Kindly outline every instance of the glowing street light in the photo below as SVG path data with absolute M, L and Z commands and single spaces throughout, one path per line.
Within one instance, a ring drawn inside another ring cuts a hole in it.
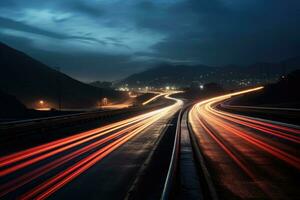
M 108 103 L 108 98 L 104 97 L 102 101 L 103 105 L 107 105 Z
M 201 85 L 199 86 L 202 91 L 204 88 L 204 87 L 205 86 Z
M 50 110 L 49 106 L 48 108 L 48 103 L 44 100 L 38 100 L 36 103 L 36 109 L 39 110 Z

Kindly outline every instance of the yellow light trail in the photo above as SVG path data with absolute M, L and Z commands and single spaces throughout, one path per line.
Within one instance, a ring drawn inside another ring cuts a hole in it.
M 167 94 L 164 93 L 161 93 L 153 97 L 142 103 L 142 105 L 146 105 L 160 97 Z
M 20 173 L 14 179 L 6 181 L 6 183 L 0 186 L 0 198 L 9 193 L 14 191 L 26 184 L 34 181 L 40 177 L 64 165 L 69 162 L 72 165 L 61 169 L 34 188 L 29 189 L 26 193 L 21 196 L 20 199 L 44 199 L 74 179 L 115 150 L 128 141 L 162 118 L 173 114 L 181 108 L 183 103 L 182 101 L 165 95 L 165 98 L 176 101 L 172 105 L 162 108 L 134 117 L 81 133 L 41 145 L 6 156 L 0 158 L 0 177 L 9 177 L 16 173 Z M 32 168 L 28 172 L 27 168 Z M 68 150 L 68 154 L 64 153 Z

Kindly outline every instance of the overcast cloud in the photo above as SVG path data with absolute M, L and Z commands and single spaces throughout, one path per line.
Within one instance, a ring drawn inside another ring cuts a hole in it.
M 0 40 L 13 47 L 26 52 L 35 58 L 53 67 L 59 67 L 68 74 L 85 81 L 94 80 L 115 80 L 145 69 L 155 63 L 165 61 L 179 63 L 216 65 L 239 64 L 248 64 L 259 61 L 277 61 L 300 54 L 300 1 L 296 0 L 154 0 L 150 1 L 136 0 L 36 0 L 0 0 Z

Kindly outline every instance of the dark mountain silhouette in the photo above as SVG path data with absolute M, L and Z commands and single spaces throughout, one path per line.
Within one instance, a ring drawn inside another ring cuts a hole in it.
M 131 86 L 164 86 L 168 84 L 184 85 L 193 79 L 201 77 L 203 74 L 217 71 L 217 68 L 213 68 L 208 66 L 190 66 L 178 65 L 164 64 L 160 64 L 159 66 L 152 68 L 140 73 L 134 74 L 120 82 L 125 83 Z M 192 79 L 190 78 L 192 74 Z
M 62 108 L 79 108 L 94 107 L 101 98 L 106 97 L 110 98 L 110 100 L 119 100 L 123 97 L 121 93 L 108 89 L 100 89 L 87 84 L 85 84 L 74 79 L 49 67 L 25 54 L 10 47 L 0 42 L 0 64 L 1 68 L 0 79 L 0 89 L 7 93 L 15 96 L 28 107 L 36 107 L 38 100 L 44 100 L 49 107 L 58 107 L 59 97 L 61 97 Z
M 246 94 L 235 100 L 232 104 L 243 105 L 264 105 L 276 107 L 293 107 L 300 108 L 300 93 L 298 92 L 300 83 L 300 70 L 296 70 L 281 78 L 278 82 L 271 84 L 266 85 L 262 91 L 254 93 Z
M 104 81 L 96 81 L 89 83 L 89 84 L 95 87 L 102 88 L 112 88 L 113 84 L 112 82 Z
M 134 87 L 139 86 L 139 87 L 148 86 L 157 86 L 162 87 L 168 85 L 174 85 L 184 87 L 188 86 L 194 82 L 198 82 L 202 84 L 213 82 L 219 83 L 229 88 L 242 86 L 246 86 L 276 81 L 282 75 L 296 69 L 300 69 L 300 57 L 295 57 L 276 63 L 256 63 L 252 65 L 246 66 L 231 65 L 220 67 L 214 67 L 202 65 L 183 65 L 161 64 L 156 67 L 152 68 L 140 73 L 134 74 L 121 81 L 120 84 L 127 84 Z
M 27 110 L 25 106 L 18 100 L 14 96 L 10 95 L 7 94 L 0 90 L 0 118 L 4 117 L 21 116 L 25 114 Z
M 179 93 L 175 95 L 176 97 L 193 100 L 203 100 L 208 98 L 226 93 L 226 90 L 219 84 L 211 82 L 211 83 L 204 84 L 203 87 L 200 88 L 199 86 L 195 87 L 193 87 L 193 85 L 190 87 L 182 89 L 185 91 L 183 93 Z

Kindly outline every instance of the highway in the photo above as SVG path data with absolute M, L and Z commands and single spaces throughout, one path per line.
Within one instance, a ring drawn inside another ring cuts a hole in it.
M 146 100 L 146 101 L 142 103 L 142 105 L 146 105 L 157 99 L 162 96 L 166 94 L 164 93 L 158 93 L 158 94 L 148 100 Z
M 299 199 L 300 193 L 299 189 L 300 171 L 300 127 L 284 123 L 269 120 L 265 120 L 232 113 L 218 109 L 218 106 L 232 97 L 249 92 L 254 92 L 261 89 L 261 87 L 221 96 L 196 103 L 191 109 L 188 117 L 191 129 L 197 141 L 197 147 L 202 153 L 216 191 L 219 199 Z
M 183 106 L 183 101 L 171 97 L 167 94 L 158 94 L 174 102 L 144 113 L 114 121 L 104 125 L 79 132 L 13 153 L 0 155 L 0 199 L 154 199 L 290 199 L 298 199 L 300 193 L 298 189 L 300 170 L 300 126 L 254 117 L 239 114 L 223 109 L 221 105 L 233 98 L 248 92 L 255 92 L 263 88 L 255 88 L 216 97 L 199 102 L 195 104 L 189 103 Z
M 0 157 L 0 199 L 59 199 L 121 199 L 125 197 L 141 166 L 155 145 L 170 119 L 179 111 L 182 106 L 183 102 L 165 95 L 165 97 L 175 101 L 172 105 L 152 111 L 133 117 L 94 129 L 83 132 L 11 154 Z
M 220 108 L 225 111 L 238 114 L 245 114 L 245 115 L 254 117 L 263 118 L 267 120 L 279 121 L 282 123 L 289 123 L 293 124 L 300 125 L 300 109 L 294 108 L 274 107 L 274 105 L 266 107 L 267 106 L 255 106 L 235 105 L 235 100 L 238 100 L 239 97 L 235 98 L 233 98 L 219 105 L 219 109 Z

